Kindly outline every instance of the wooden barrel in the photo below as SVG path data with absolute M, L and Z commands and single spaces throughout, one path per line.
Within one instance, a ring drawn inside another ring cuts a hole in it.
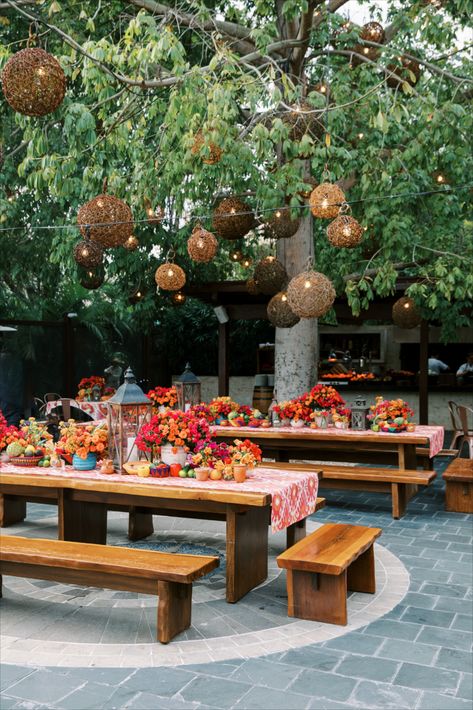
M 253 402 L 252 400 L 253 407 L 261 411 L 263 414 L 267 414 L 270 405 L 273 398 L 273 392 L 274 388 L 269 386 L 255 386 L 253 394 Z

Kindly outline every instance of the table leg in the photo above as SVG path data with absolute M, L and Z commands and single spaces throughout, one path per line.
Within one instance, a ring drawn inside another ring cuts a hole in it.
M 101 544 L 106 544 L 107 522 L 107 508 L 105 504 L 100 502 L 78 501 L 71 498 L 67 490 L 59 491 L 58 502 L 58 538 L 62 540 Z
M 22 521 L 26 518 L 26 500 L 16 496 L 0 495 L 0 527 L 6 527 Z
M 142 539 L 152 535 L 154 531 L 153 520 L 153 515 L 145 508 L 130 506 L 129 517 L 128 536 L 129 540 L 134 541 Z
M 417 470 L 417 463 L 416 446 L 412 444 L 400 444 L 398 447 L 398 467 L 400 471 L 405 470 Z M 406 501 L 410 500 L 418 491 L 418 486 L 415 484 L 406 484 Z
M 226 514 L 226 602 L 234 603 L 267 578 L 268 564 L 268 507 L 252 507 L 242 513 L 228 506 Z
M 289 548 L 301 539 L 306 536 L 306 518 L 305 518 L 289 526 L 286 531 L 286 547 Z

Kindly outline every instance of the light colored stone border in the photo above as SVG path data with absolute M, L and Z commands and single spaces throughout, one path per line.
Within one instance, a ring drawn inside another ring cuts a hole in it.
M 409 574 L 400 560 L 383 546 L 376 543 L 375 552 L 377 568 L 377 579 L 382 583 L 375 595 L 355 593 L 350 596 L 348 602 L 348 625 L 342 626 L 299 620 L 284 625 L 255 632 L 199 640 L 175 641 L 165 646 L 158 643 L 138 644 L 93 644 L 40 640 L 9 636 L 0 636 L 0 655 L 3 663 L 31 666 L 98 667 L 147 667 L 174 666 L 262 656 L 318 643 L 347 634 L 380 618 L 401 602 L 409 587 Z M 319 526 L 309 522 L 308 529 L 314 529 Z

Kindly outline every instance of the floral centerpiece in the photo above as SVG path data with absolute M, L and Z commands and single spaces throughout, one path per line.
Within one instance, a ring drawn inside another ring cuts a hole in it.
M 292 426 L 302 426 L 310 422 L 312 411 L 306 403 L 305 399 L 307 395 L 303 395 L 288 401 L 284 401 L 279 403 L 274 406 L 274 412 L 278 415 L 281 420 L 289 420 Z
M 115 392 L 114 388 L 105 386 L 105 380 L 102 376 L 92 376 L 82 378 L 78 385 L 77 401 L 91 401 L 103 399 L 107 399 Z
M 7 448 L 8 445 L 16 440 L 18 431 L 17 427 L 8 424 L 1 410 L 0 411 L 0 452 Z
M 159 408 L 174 408 L 177 402 L 177 392 L 175 386 L 167 387 L 158 386 L 148 391 L 147 396 L 153 401 L 153 408 L 155 412 L 162 411 L 164 410 Z
M 213 419 L 212 421 L 217 424 L 223 424 L 229 421 L 233 422 L 236 425 L 245 425 L 248 421 L 253 412 L 252 408 L 246 405 L 242 405 L 234 401 L 228 396 L 223 396 L 212 399 L 209 404 L 209 409 Z
M 189 454 L 189 459 L 192 466 L 195 467 L 207 466 L 211 468 L 215 468 L 218 462 L 231 463 L 231 448 L 224 442 L 217 442 L 213 440 L 202 440 L 197 443 L 193 454 Z
M 95 468 L 97 459 L 103 458 L 107 455 L 108 435 L 107 429 L 102 425 L 95 425 L 79 426 L 73 419 L 60 424 L 60 437 L 57 443 L 56 452 L 68 460 L 72 455 L 72 463 L 75 468 L 83 470 L 89 470 Z
M 351 414 L 350 408 L 340 407 L 332 412 L 332 417 L 335 427 L 341 429 L 348 429 L 350 424 Z
M 136 439 L 136 444 L 138 449 L 151 455 L 151 458 L 155 458 L 160 450 L 163 462 L 168 464 L 175 463 L 185 464 L 188 451 L 194 451 L 199 441 L 206 441 L 210 439 L 210 429 L 207 419 L 194 417 L 192 413 L 179 410 L 169 410 L 153 416 L 150 421 L 141 428 Z
M 373 431 L 396 432 L 406 430 L 410 425 L 411 418 L 414 413 L 408 404 L 403 399 L 389 400 L 384 400 L 382 396 L 377 396 L 375 405 L 370 406 L 371 411 L 367 418 L 371 421 L 371 428 Z
M 303 398 L 304 404 L 314 411 L 328 410 L 331 411 L 344 405 L 345 401 L 334 387 L 317 383 Z
M 235 438 L 233 446 L 230 447 L 232 465 L 242 465 L 250 468 L 256 466 L 262 459 L 262 452 L 260 447 L 249 439 L 241 440 Z

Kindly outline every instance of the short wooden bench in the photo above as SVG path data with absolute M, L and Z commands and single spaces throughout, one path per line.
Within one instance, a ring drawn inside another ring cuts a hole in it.
M 473 513 L 473 460 L 469 459 L 455 458 L 449 465 L 443 475 L 446 483 L 445 504 L 446 510 L 452 512 Z
M 375 593 L 375 568 L 373 543 L 382 533 L 382 529 L 342 524 L 326 524 L 278 556 L 277 561 L 279 567 L 287 570 L 288 616 L 341 625 L 347 625 L 347 590 L 370 593 Z
M 323 462 L 319 464 L 313 464 L 305 462 L 295 463 L 274 463 L 264 462 L 265 467 L 274 468 L 281 470 L 321 470 L 323 474 L 319 475 L 319 490 L 329 488 L 359 490 L 388 493 L 392 496 L 392 516 L 396 519 L 401 518 L 405 513 L 408 500 L 416 491 L 415 486 L 428 486 L 435 479 L 436 475 L 435 471 L 413 470 L 400 471 L 396 469 L 367 467 L 357 465 L 351 466 L 340 464 L 331 464 Z
M 192 582 L 219 566 L 219 557 L 166 553 L 120 547 L 52 540 L 17 537 L 4 535 L 1 539 L 0 550 L 0 594 L 1 595 L 1 574 L 95 587 L 158 595 L 157 638 L 162 643 L 167 643 L 177 634 L 189 628 L 191 620 Z

